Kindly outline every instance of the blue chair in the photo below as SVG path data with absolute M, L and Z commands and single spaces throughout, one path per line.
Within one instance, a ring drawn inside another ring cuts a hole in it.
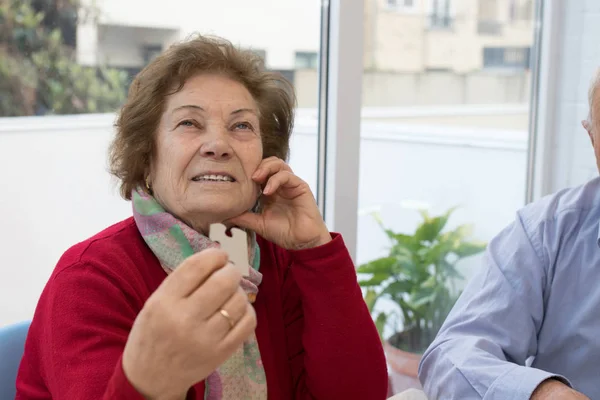
M 0 328 L 0 399 L 14 399 L 16 394 L 16 389 L 15 385 L 17 373 L 24 349 L 24 345 L 30 324 L 30 320 Z

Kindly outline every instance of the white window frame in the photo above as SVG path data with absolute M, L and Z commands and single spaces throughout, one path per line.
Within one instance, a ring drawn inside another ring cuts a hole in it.
M 341 233 L 354 260 L 356 255 L 360 160 L 360 138 L 363 60 L 363 34 L 364 0 L 322 0 L 324 14 L 323 23 L 320 72 L 321 86 L 320 91 L 319 152 L 317 198 L 329 230 Z M 536 25 L 536 49 L 531 56 L 533 61 L 530 139 L 527 171 L 527 202 L 546 194 L 550 188 L 552 171 L 542 167 L 551 165 L 554 118 L 556 105 L 554 101 L 557 85 L 559 47 L 555 44 L 560 41 L 560 0 L 537 0 Z M 450 13 L 453 17 L 456 11 L 451 0 Z
M 428 18 L 428 29 L 433 30 L 453 30 L 454 20 L 456 16 L 456 2 L 453 0 L 437 0 L 439 2 L 443 2 L 447 3 L 448 11 L 448 15 L 446 16 L 449 20 L 448 26 L 441 26 L 434 24 L 431 19 L 434 14 L 434 6 L 435 0 L 429 0 L 426 4 L 426 14 Z M 447 4 L 443 4 L 444 7 Z
M 557 121 L 558 109 L 557 96 L 560 83 L 561 53 L 562 48 L 561 44 L 564 34 L 562 22 L 563 5 L 561 0 L 536 0 L 535 33 L 537 51 L 532 54 L 533 66 L 532 74 L 530 131 L 526 177 L 526 195 L 525 202 L 529 203 L 553 192 L 553 175 L 555 171 L 552 167 L 555 155 L 553 147 L 558 131 Z
M 362 97 L 363 53 L 363 32 L 364 0 L 323 0 L 322 7 L 321 57 L 320 64 L 319 131 L 317 193 L 317 201 L 329 230 L 341 233 L 352 258 L 356 261 L 357 223 L 358 212 L 360 136 Z

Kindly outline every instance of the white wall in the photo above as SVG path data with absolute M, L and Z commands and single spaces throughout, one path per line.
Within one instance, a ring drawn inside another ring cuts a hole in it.
M 130 215 L 129 205 L 118 198 L 106 170 L 106 150 L 111 134 L 112 115 L 90 116 L 77 117 L 52 117 L 6 118 L 0 119 L 0 167 L 2 182 L 0 208 L 5 210 L 0 231 L 3 277 L 0 281 L 0 325 L 31 317 L 38 297 L 58 258 L 70 246 L 84 239 L 110 224 Z
M 0 234 L 3 277 L 0 281 L 0 326 L 31 317 L 39 295 L 57 260 L 67 248 L 113 223 L 130 216 L 130 204 L 118 197 L 115 183 L 107 173 L 106 152 L 111 136 L 114 116 L 110 114 L 55 117 L 0 118 L 0 167 L 2 182 L 0 207 L 4 212 Z M 402 208 L 401 203 L 406 200 L 417 200 L 429 203 L 435 212 L 455 205 L 462 206 L 451 223 L 474 222 L 478 239 L 487 240 L 511 219 L 515 210 L 523 201 L 526 134 L 522 132 L 452 129 L 437 126 L 421 127 L 364 122 L 362 132 L 360 186 L 359 204 L 362 211 L 358 221 L 358 262 L 364 262 L 385 252 L 385 239 L 369 215 L 369 211 L 379 209 L 386 223 L 394 229 L 413 230 L 417 213 Z M 315 189 L 316 173 L 316 119 L 309 113 L 299 114 L 292 144 L 291 167 Z
M 110 225 L 131 215 L 130 204 L 119 197 L 116 183 L 107 172 L 107 151 L 112 135 L 112 125 L 115 118 L 113 114 L 51 117 L 0 118 L 0 165 L 2 188 L 0 192 L 0 209 L 5 210 L 0 231 L 0 249 L 3 255 L 1 263 L 3 276 L 0 280 L 0 326 L 31 317 L 39 295 L 55 264 L 65 250 Z M 299 133 L 293 138 L 292 147 L 300 149 L 292 162 L 292 167 L 298 175 L 304 177 L 314 191 L 316 176 L 316 137 L 314 128 L 311 135 Z

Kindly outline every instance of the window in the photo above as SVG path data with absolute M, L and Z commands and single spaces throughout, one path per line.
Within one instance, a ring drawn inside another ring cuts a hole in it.
M 298 52 L 298 50 L 295 54 L 295 65 L 296 69 L 317 69 L 318 65 L 318 52 Z
M 162 52 L 162 45 L 147 45 L 143 47 L 143 51 L 144 55 L 143 57 L 144 61 L 144 65 L 149 63 L 157 56 Z
M 411 11 L 415 6 L 415 0 L 387 0 L 388 7 L 395 10 L 400 11 Z
M 533 16 L 534 8 L 534 0 L 510 0 L 509 16 L 509 20 L 513 23 L 518 22 L 530 22 Z
M 505 68 L 528 69 L 530 64 L 530 48 L 507 47 L 487 47 L 483 49 L 483 62 L 485 68 Z
M 500 4 L 498 0 L 479 0 L 478 9 L 478 33 L 482 35 L 502 35 L 503 24 L 500 19 Z
M 386 6 L 377 8 L 375 1 L 367 0 L 371 6 L 365 16 L 364 63 L 362 94 L 362 119 L 360 145 L 359 205 L 357 220 L 357 265 L 384 258 L 371 266 L 376 274 L 360 274 L 364 289 L 379 293 L 387 286 L 389 295 L 385 294 L 375 303 L 374 316 L 383 328 L 383 337 L 394 345 L 414 353 L 421 353 L 433 338 L 438 322 L 443 320 L 458 291 L 481 263 L 482 252 L 459 260 L 454 267 L 466 279 L 445 279 L 445 268 L 457 261 L 455 256 L 439 257 L 445 235 L 452 231 L 464 241 L 488 242 L 492 237 L 514 219 L 514 211 L 522 206 L 525 198 L 529 130 L 531 74 L 528 67 L 533 38 L 533 25 L 531 20 L 516 29 L 497 30 L 493 38 L 478 32 L 477 25 L 481 19 L 506 22 L 509 1 L 432 1 L 413 15 L 398 13 L 391 16 Z M 406 365 L 400 355 L 390 351 L 390 376 L 395 393 L 420 384 L 409 376 L 416 376 L 416 370 L 405 375 L 393 365 Z M 435 229 L 446 222 L 442 231 Z M 395 262 L 384 259 L 389 255 Z
M 452 27 L 451 4 L 451 0 L 432 0 L 431 7 L 432 9 L 430 17 L 430 28 L 435 29 L 448 29 Z
M 47 0 L 0 0 L 0 160 L 2 184 L 19 195 L 4 197 L 3 206 L 14 216 L 2 222 L 14 230 L 14 235 L 5 240 L 4 263 L 20 266 L 0 281 L 0 302 L 7 305 L 9 301 L 18 303 L 20 307 L 0 308 L 0 325 L 30 319 L 41 290 L 60 255 L 69 247 L 119 220 L 131 215 L 131 205 L 119 198 L 114 182 L 106 171 L 107 146 L 112 138 L 116 113 L 124 102 L 132 78 L 164 49 L 194 33 L 222 36 L 241 48 L 252 49 L 265 58 L 267 69 L 280 72 L 294 83 L 298 96 L 298 110 L 291 142 L 290 163 L 295 173 L 316 189 L 318 120 L 316 116 L 319 88 L 315 59 L 320 49 L 321 5 L 319 1 L 295 0 L 260 3 L 236 0 L 226 2 L 179 0 L 172 4 L 163 1 L 151 2 L 136 0 Z M 296 66 L 297 50 L 304 52 L 305 69 Z M 35 235 L 21 228 L 35 226 Z M 41 175 L 34 185 L 27 178 Z M 37 25 L 29 26 L 38 16 L 42 19 Z

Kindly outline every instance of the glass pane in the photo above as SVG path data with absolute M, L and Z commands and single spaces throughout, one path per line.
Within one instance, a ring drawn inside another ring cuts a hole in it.
M 0 206 L 11 211 L 2 224 L 16 228 L 0 233 L 0 241 L 5 249 L 4 264 L 14 266 L 0 282 L 0 302 L 20 306 L 0 309 L 0 325 L 30 317 L 40 292 L 58 258 L 68 247 L 131 214 L 130 204 L 119 197 L 114 183 L 107 172 L 107 148 L 112 136 L 115 113 L 124 101 L 130 81 L 149 62 L 172 43 L 195 33 L 218 35 L 262 56 L 268 69 L 280 72 L 295 85 L 298 98 L 297 118 L 291 144 L 291 163 L 293 170 L 316 190 L 318 85 L 316 63 L 320 42 L 320 1 L 233 0 L 224 2 L 203 0 L 172 0 L 167 3 L 142 0 L 7 0 L 0 3 L 0 167 L 4 192 L 0 199 Z
M 364 37 L 365 48 L 361 142 L 357 261 L 367 273 L 360 277 L 371 281 L 364 285 L 370 299 L 386 290 L 376 302 L 373 314 L 387 343 L 406 352 L 388 350 L 388 356 L 416 360 L 432 340 L 466 280 L 480 264 L 482 245 L 513 219 L 516 210 L 524 204 L 531 72 L 529 68 L 533 34 L 534 0 L 494 1 L 425 0 L 410 2 L 367 0 Z M 418 386 L 415 367 L 401 371 L 391 368 L 395 392 Z

